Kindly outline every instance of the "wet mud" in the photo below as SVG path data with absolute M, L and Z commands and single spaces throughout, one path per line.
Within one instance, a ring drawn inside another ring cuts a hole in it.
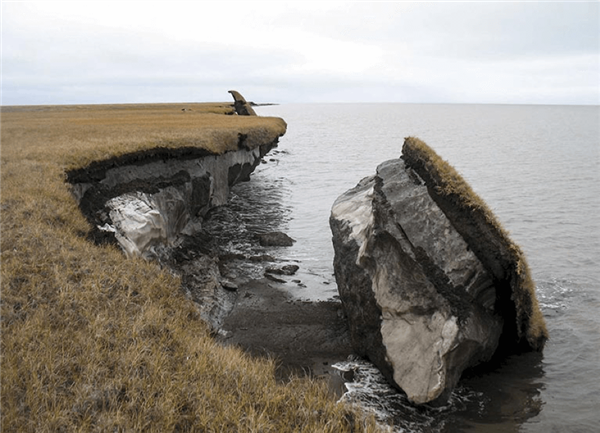
M 340 374 L 332 365 L 349 357 L 352 353 L 346 321 L 339 301 L 325 301 L 315 302 L 292 299 L 279 284 L 283 284 L 265 278 L 249 281 L 238 289 L 238 297 L 230 314 L 225 318 L 219 338 L 225 345 L 235 345 L 242 348 L 254 356 L 274 358 L 278 366 L 277 372 L 278 378 L 285 381 L 294 375 L 306 375 L 326 379 L 334 391 L 339 394 L 345 392 Z
M 347 360 L 353 353 L 349 333 L 341 302 L 337 297 L 314 302 L 301 298 L 305 284 L 296 273 L 303 264 L 286 258 L 287 242 L 278 243 L 264 242 L 265 234 L 281 233 L 285 228 L 286 210 L 277 205 L 277 197 L 269 196 L 275 206 L 256 206 L 255 197 L 241 192 L 242 188 L 234 187 L 232 200 L 226 205 L 212 209 L 204 218 L 201 231 L 186 238 L 179 247 L 174 249 L 163 263 L 181 276 L 183 287 L 190 298 L 195 301 L 204 317 L 210 324 L 218 341 L 225 345 L 237 346 L 257 357 L 267 357 L 276 360 L 278 379 L 285 381 L 294 376 L 309 376 L 327 380 L 332 391 L 340 397 L 346 390 L 342 373 L 332 365 Z

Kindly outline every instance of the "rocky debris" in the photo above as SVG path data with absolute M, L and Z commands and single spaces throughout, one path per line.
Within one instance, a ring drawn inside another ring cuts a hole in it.
M 421 141 L 410 138 L 405 141 L 402 158 L 381 163 L 374 176 L 364 179 L 354 188 L 341 195 L 333 205 L 330 221 L 335 252 L 334 267 L 339 292 L 348 320 L 353 347 L 359 355 L 368 357 L 391 383 L 402 389 L 414 404 L 444 403 L 465 369 L 515 351 L 542 349 L 548 335 L 535 296 L 533 285 L 522 252 L 506 235 L 489 210 L 454 170 Z
M 294 265 L 285 265 L 281 267 L 267 267 L 265 270 L 266 273 L 281 275 L 291 276 L 295 274 L 298 270 L 300 266 Z
M 253 116 L 257 115 L 251 105 L 245 99 L 240 93 L 234 90 L 230 90 L 229 93 L 233 96 L 234 100 L 234 106 L 235 110 L 238 115 Z
M 269 247 L 273 246 L 286 247 L 292 246 L 295 240 L 290 237 L 286 234 L 281 232 L 270 232 L 257 235 L 260 245 L 264 247 Z
M 275 260 L 276 259 L 272 256 L 267 254 L 263 254 L 259 255 L 253 255 L 248 258 L 252 262 L 274 262 Z
M 284 276 L 291 276 L 295 274 L 300 267 L 296 265 L 285 265 L 281 267 L 270 266 L 265 269 L 264 273 L 264 277 L 272 281 L 280 283 L 286 283 L 286 281 L 280 278 L 275 277 L 275 275 Z M 299 279 L 294 281 L 299 283 L 300 283 Z
M 221 279 L 220 283 L 221 283 L 222 288 L 228 291 L 233 292 L 237 291 L 239 288 L 237 284 L 232 281 L 228 279 Z
M 201 316 L 209 325 L 214 332 L 218 332 L 221 328 L 224 320 L 231 311 L 235 303 L 237 287 L 234 283 L 221 277 L 216 259 L 206 255 L 200 255 L 189 260 L 175 264 L 170 262 L 170 268 L 181 276 L 182 287 L 187 296 L 197 305 Z
M 266 277 L 267 279 L 277 283 L 287 283 L 287 281 L 280 278 L 278 278 L 271 274 L 267 272 L 265 272 L 264 275 L 265 279 Z

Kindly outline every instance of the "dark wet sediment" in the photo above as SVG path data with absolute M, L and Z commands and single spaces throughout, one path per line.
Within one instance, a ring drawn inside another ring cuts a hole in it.
M 275 213 L 264 220 L 262 226 L 256 223 L 257 216 L 236 204 L 221 207 L 209 213 L 205 219 L 203 240 L 197 243 L 210 249 L 217 262 L 223 288 L 220 292 L 227 310 L 218 321 L 217 338 L 224 344 L 238 346 L 255 356 L 263 356 L 276 359 L 279 367 L 277 373 L 280 379 L 285 380 L 292 375 L 305 375 L 327 378 L 332 387 L 340 396 L 345 390 L 339 371 L 331 366 L 337 362 L 346 360 L 353 352 L 341 303 L 338 299 L 310 301 L 300 299 L 292 293 L 303 284 L 295 273 L 302 263 L 287 261 L 284 257 L 285 247 L 262 246 L 260 240 L 259 232 L 272 232 L 282 228 L 281 210 L 271 209 L 264 213 Z M 184 275 L 183 280 L 197 277 Z M 197 299 L 198 305 L 202 305 L 201 299 Z

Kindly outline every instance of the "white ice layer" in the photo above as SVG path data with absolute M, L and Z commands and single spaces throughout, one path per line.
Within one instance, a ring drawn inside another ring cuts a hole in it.
M 250 150 L 240 150 L 219 155 L 186 160 L 171 159 L 140 165 L 128 165 L 107 170 L 105 177 L 101 182 L 110 187 L 135 181 L 161 178 L 168 179 L 184 171 L 188 173 L 191 181 L 161 188 L 157 193 L 130 192 L 113 198 L 106 203 L 112 223 L 99 227 L 101 230 L 114 232 L 117 240 L 128 257 L 152 257 L 155 253 L 155 248 L 159 246 L 173 247 L 179 240 L 180 234 L 193 232 L 200 224 L 197 217 L 204 215 L 209 208 L 226 204 L 229 196 L 230 180 L 234 183 L 242 179 L 230 179 L 230 167 L 258 164 L 260 157 L 260 148 Z M 202 215 L 192 214 L 191 209 L 198 208 L 191 203 L 194 199 L 192 180 L 195 178 L 208 177 L 209 181 L 209 203 L 197 213 Z M 73 190 L 83 192 L 87 189 L 86 184 L 81 184 Z

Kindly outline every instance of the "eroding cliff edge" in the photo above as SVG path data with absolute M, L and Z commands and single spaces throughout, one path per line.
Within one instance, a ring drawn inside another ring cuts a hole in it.
M 202 231 L 203 217 L 213 208 L 227 203 L 231 186 L 249 179 L 250 175 L 266 154 L 277 145 L 287 126 L 282 119 L 277 119 L 277 127 L 265 128 L 259 126 L 256 134 L 238 133 L 237 149 L 227 146 L 225 151 L 218 153 L 197 147 L 159 148 L 120 156 L 92 163 L 87 167 L 67 172 L 67 178 L 84 214 L 95 228 L 91 234 L 97 242 L 116 242 L 128 257 L 139 257 L 158 260 L 183 276 L 184 288 L 200 307 L 202 315 L 214 328 L 218 328 L 231 306 L 230 288 L 219 272 L 217 259 L 211 255 L 210 241 Z M 193 249 L 193 253 L 184 260 L 179 256 L 187 254 L 181 250 Z
M 333 205 L 330 221 L 335 252 L 334 267 L 339 292 L 349 323 L 353 347 L 358 354 L 369 358 L 393 384 L 402 389 L 413 403 L 444 403 L 465 369 L 516 352 L 542 349 L 548 336 L 543 317 L 537 303 L 534 286 L 523 253 L 510 239 L 487 207 L 455 170 L 419 139 L 410 138 L 405 141 L 402 158 L 382 163 L 374 176 L 363 179 L 357 186 L 340 196 Z
M 129 155 L 116 162 L 112 161 L 96 164 L 88 169 L 69 174 L 69 179 L 73 186 L 73 190 L 85 213 L 98 229 L 106 233 L 112 233 L 128 256 L 153 257 L 156 247 L 174 246 L 180 234 L 189 234 L 194 231 L 204 215 L 212 208 L 226 203 L 229 195 L 229 187 L 241 181 L 249 180 L 249 176 L 267 152 L 277 145 L 278 138 L 252 148 L 241 147 L 237 150 L 218 155 L 195 149 L 172 151 L 164 148 L 146 155 Z

